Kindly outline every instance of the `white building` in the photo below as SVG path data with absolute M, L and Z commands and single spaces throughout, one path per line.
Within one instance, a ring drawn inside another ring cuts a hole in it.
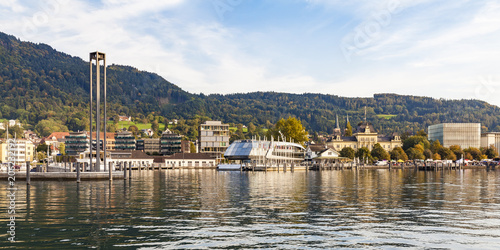
M 28 161 L 31 162 L 34 158 L 34 151 L 35 147 L 31 141 L 22 139 L 10 139 L 2 143 L 0 147 L 0 154 L 2 163 L 11 162 L 19 165 Z
M 164 158 L 166 168 L 216 168 L 216 158 L 210 154 L 196 153 L 178 153 Z
M 489 147 L 492 145 L 496 147 L 497 148 L 497 152 L 500 156 L 500 132 L 489 132 L 487 133 L 482 133 L 481 136 L 481 141 L 480 146 L 483 147 Z

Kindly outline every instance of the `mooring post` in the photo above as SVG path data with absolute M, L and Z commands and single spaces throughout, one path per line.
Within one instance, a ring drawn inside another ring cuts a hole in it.
M 77 179 L 77 183 L 80 183 L 80 167 L 81 163 L 76 163 L 76 167 Z
M 120 171 L 124 170 L 123 171 L 124 176 L 124 180 L 127 180 L 127 170 L 126 165 L 124 166 L 123 166 L 123 162 L 121 163 L 120 164 Z M 123 167 L 122 169 L 122 165 Z
M 108 164 L 109 174 L 109 180 L 112 181 L 112 173 L 111 164 L 113 163 L 109 162 L 108 162 L 107 166 Z
M 132 162 L 129 162 L 129 179 L 132 179 L 132 171 L 131 173 L 132 169 L 132 165 L 133 167 Z
M 26 161 L 26 184 L 29 185 L 30 185 L 30 169 L 31 171 L 30 162 L 28 161 Z

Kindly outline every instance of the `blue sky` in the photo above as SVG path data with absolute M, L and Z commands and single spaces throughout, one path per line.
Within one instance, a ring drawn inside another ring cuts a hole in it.
M 385 0 L 379 1 L 357 0 L 346 1 L 334 0 L 138 0 L 104 0 L 100 1 L 60 0 L 37 1 L 33 0 L 3 0 L 0 4 L 0 31 L 14 35 L 22 40 L 48 44 L 60 51 L 88 60 L 88 53 L 97 50 L 107 53 L 108 63 L 130 65 L 142 70 L 157 73 L 185 90 L 194 93 L 235 93 L 261 91 L 300 93 L 308 92 L 352 96 L 368 97 L 376 93 L 391 93 L 426 96 L 449 99 L 481 99 L 500 106 L 500 73 L 500 2 L 484 0 Z

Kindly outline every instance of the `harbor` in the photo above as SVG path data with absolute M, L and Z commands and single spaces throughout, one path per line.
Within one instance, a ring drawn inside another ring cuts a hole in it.
M 193 169 L 175 169 L 148 171 L 132 171 L 132 179 L 113 181 L 61 181 L 57 180 L 33 181 L 28 185 L 16 179 L 16 248 L 27 249 L 36 246 L 61 249 L 80 248 L 154 248 L 181 249 L 260 248 L 264 249 L 283 248 L 413 248 L 494 249 L 499 245 L 500 227 L 495 221 L 500 220 L 500 170 L 470 169 L 439 171 L 416 171 L 412 169 L 371 169 L 367 166 L 357 170 L 240 172 Z M 0 206 L 8 208 L 7 199 L 1 199 Z M 8 224 L 7 216 L 0 218 L 0 223 Z M 7 190 L 1 189 L 0 195 L 7 197 Z

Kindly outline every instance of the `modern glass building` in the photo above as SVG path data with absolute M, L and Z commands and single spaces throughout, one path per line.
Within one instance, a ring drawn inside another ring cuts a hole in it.
M 481 139 L 481 127 L 480 123 L 442 123 L 438 124 L 432 125 L 428 127 L 428 137 L 429 141 L 439 140 L 442 146 L 447 147 L 454 145 L 457 145 L 464 149 L 471 147 L 478 148 L 480 147 Z

